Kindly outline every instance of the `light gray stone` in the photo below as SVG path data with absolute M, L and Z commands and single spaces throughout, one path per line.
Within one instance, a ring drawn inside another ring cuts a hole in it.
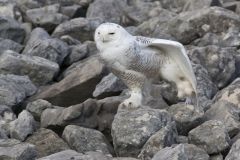
M 3 51 L 8 50 L 12 50 L 16 52 L 20 52 L 23 48 L 23 46 L 21 44 L 17 43 L 12 40 L 8 39 L 4 39 L 0 38 L 0 47 L 1 51 L 0 52 L 3 53 Z
M 226 160 L 239 160 L 240 158 L 240 151 L 239 153 L 240 149 L 240 140 L 237 140 L 232 146 L 228 154 L 225 159 Z
M 78 160 L 82 160 L 82 158 L 83 154 L 81 153 L 79 153 L 73 150 L 66 150 L 59 152 L 45 157 L 37 159 L 38 160 L 70 160 L 74 159 Z

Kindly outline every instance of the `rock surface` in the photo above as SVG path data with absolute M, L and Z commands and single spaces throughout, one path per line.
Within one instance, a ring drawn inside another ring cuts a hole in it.
M 239 154 L 240 146 L 240 140 L 236 141 L 232 146 L 231 149 L 225 159 L 226 160 L 239 160 L 240 156 Z

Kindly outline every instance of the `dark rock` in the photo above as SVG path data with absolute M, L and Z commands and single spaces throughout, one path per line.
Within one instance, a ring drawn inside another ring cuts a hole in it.
M 162 128 L 148 139 L 148 140 L 144 145 L 142 149 L 140 155 L 139 153 L 138 157 L 145 160 L 151 160 L 152 157 L 160 150 L 168 146 L 170 146 L 176 142 L 178 136 L 175 123 L 173 122 L 172 124 L 166 125 L 168 126 Z
M 216 155 L 212 155 L 210 156 L 210 160 L 224 160 L 222 155 L 220 154 Z
M 82 43 L 80 41 L 68 35 L 64 35 L 59 38 L 66 43 L 71 46 L 74 45 L 79 45 Z
M 239 160 L 240 158 L 240 151 L 239 153 L 240 149 L 240 140 L 238 140 L 232 145 L 231 149 L 225 159 L 226 160 Z
M 17 43 L 12 40 L 8 39 L 4 39 L 0 38 L 0 45 L 1 53 L 6 50 L 12 50 L 16 52 L 20 52 L 23 48 L 23 46 L 18 43 Z
M 11 138 L 20 139 L 18 140 L 24 141 L 28 135 L 32 134 L 34 131 L 36 126 L 35 121 L 32 115 L 28 111 L 24 110 L 19 114 L 17 119 L 11 122 L 10 123 L 10 134 Z
M 209 160 L 209 155 L 202 149 L 201 149 L 194 145 L 190 144 L 180 144 L 174 147 L 167 147 L 161 150 L 154 156 L 152 160 L 168 160 L 166 159 L 173 160 Z
M 29 137 L 27 138 L 25 142 L 33 144 L 36 146 L 36 149 L 38 153 L 38 158 L 47 156 L 61 151 L 70 149 L 66 143 L 66 142 L 63 141 L 57 134 L 52 131 L 48 129 L 41 128 L 35 132 Z
M 111 146 L 102 133 L 96 130 L 92 129 L 85 128 L 78 126 L 73 125 L 69 125 L 64 128 L 63 135 L 62 135 L 65 140 L 69 145 L 70 146 L 76 150 L 81 153 L 84 153 L 90 151 L 99 151 L 105 154 L 113 154 L 113 150 Z
M 65 6 L 61 7 L 61 8 L 60 12 L 64 15 L 65 15 L 71 18 L 81 17 L 85 17 L 86 15 L 86 8 L 82 6 L 75 4 L 70 6 Z
M 64 35 L 68 35 L 82 42 L 88 40 L 93 40 L 93 35 L 96 28 L 103 22 L 101 19 L 93 18 L 88 19 L 84 18 L 76 18 L 69 21 L 63 23 L 58 26 L 57 26 L 52 35 L 54 37 L 60 38 L 60 37 Z
M 223 7 L 237 13 L 238 14 L 240 14 L 240 2 L 238 1 L 233 0 L 235 1 L 231 2 L 227 2 L 223 4 Z
M 25 48 L 22 54 L 34 56 L 38 56 L 49 60 L 57 63 L 61 65 L 64 59 L 69 53 L 69 48 L 67 44 L 59 39 L 51 38 L 46 31 L 41 28 L 35 28 L 31 33 L 30 37 Z
M 239 115 L 240 111 L 238 107 L 235 105 L 226 101 L 219 101 L 215 103 L 214 103 L 208 111 L 207 109 L 207 111 L 204 116 L 205 116 L 206 120 L 218 120 L 222 122 L 225 126 L 227 131 L 228 131 L 229 136 L 232 137 L 236 135 L 239 131 L 240 130 Z
M 21 27 L 20 23 L 13 19 L 12 18 L 0 17 L 0 37 L 6 39 L 10 39 L 18 43 L 22 43 L 25 37 L 25 30 Z
M 64 71 L 64 79 L 59 82 L 47 87 L 45 90 L 43 90 L 33 97 L 32 99 L 43 99 L 47 100 L 54 105 L 61 106 L 68 106 L 81 103 L 90 97 L 92 97 L 92 92 L 94 91 L 95 87 L 97 84 L 105 74 L 106 71 L 104 65 L 100 62 L 98 58 L 94 56 L 81 62 L 77 64 L 73 64 L 65 73 Z
M 163 110 L 151 109 L 140 109 L 132 111 L 124 110 L 119 109 L 117 114 L 115 116 L 114 120 L 112 124 L 112 133 L 114 148 L 118 156 L 127 156 L 136 157 L 140 153 L 141 149 L 148 139 L 159 130 L 167 125 L 172 122 L 171 115 L 170 117 L 169 113 Z
M 209 46 L 205 47 L 197 47 L 189 51 L 189 53 L 191 60 L 195 63 L 200 64 L 207 69 L 208 72 L 211 77 L 212 81 L 220 88 L 222 88 L 226 86 L 235 75 L 235 58 L 234 56 L 236 52 L 236 50 L 232 48 L 223 48 L 216 46 Z
M 53 108 L 52 104 L 47 101 L 40 99 L 37 100 L 32 102 L 31 102 L 27 104 L 26 109 L 32 114 L 35 119 L 35 120 L 40 121 L 40 118 L 43 111 L 48 108 Z
M 0 104 L 9 106 L 11 107 L 16 105 L 23 101 L 26 97 L 33 95 L 36 91 L 37 89 L 32 83 L 27 76 L 8 75 L 0 75 L 0 98 Z
M 20 54 L 17 53 L 9 50 L 8 50 L 4 52 L 4 53 L 0 55 L 0 61 L 2 62 L 0 65 L 0 73 L 3 74 L 10 74 L 23 75 L 27 75 L 32 80 L 34 84 L 38 85 L 42 85 L 47 83 L 53 80 L 54 76 L 58 73 L 59 69 L 59 68 L 58 64 L 37 56 L 28 56 Z
M 201 108 L 195 107 L 192 105 L 187 105 L 184 103 L 178 103 L 180 104 L 172 105 L 169 109 L 168 107 L 168 112 L 171 114 L 174 119 L 175 120 L 178 132 L 181 135 L 187 135 L 190 130 L 196 127 L 201 124 L 204 120 L 204 118 L 203 120 L 204 112 Z
M 223 151 L 229 147 L 229 145 L 230 139 L 228 134 L 223 123 L 219 121 L 215 120 L 211 120 L 206 122 L 201 125 L 190 131 L 188 136 L 189 138 L 189 142 L 196 145 L 201 148 L 205 150 L 208 154 L 214 154 L 219 153 Z
M 26 143 L 21 143 L 20 141 L 13 139 L 6 139 L 8 140 L 1 139 L 0 142 L 0 159 L 5 160 L 13 160 L 11 159 L 18 160 L 31 160 L 36 158 L 37 156 L 37 152 L 34 145 Z

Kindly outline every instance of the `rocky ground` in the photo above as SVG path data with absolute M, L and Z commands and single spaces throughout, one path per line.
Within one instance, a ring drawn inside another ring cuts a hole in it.
M 0 0 L 0 160 L 7 160 L 138 160 L 236 160 L 240 160 L 240 78 L 238 78 L 240 74 L 240 0 L 235 0 Z M 127 96 L 126 86 L 117 78 L 99 61 L 96 47 L 92 36 L 97 26 L 104 22 L 113 22 L 123 25 L 132 35 L 139 35 L 176 40 L 184 44 L 192 63 L 197 78 L 200 107 L 185 105 L 176 98 L 177 92 L 175 86 L 166 82 L 155 83 L 152 91 L 153 103 L 148 103 L 135 110 L 130 110 L 119 105 Z

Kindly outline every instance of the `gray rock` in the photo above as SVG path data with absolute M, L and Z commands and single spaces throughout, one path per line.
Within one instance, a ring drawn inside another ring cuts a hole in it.
M 82 43 L 80 41 L 76 39 L 71 37 L 72 36 L 66 35 L 64 35 L 59 38 L 66 43 L 71 46 L 74 45 L 78 45 Z
M 212 6 L 220 6 L 220 7 L 222 6 L 221 1 L 222 0 L 204 0 L 200 1 L 196 0 L 188 0 L 183 9 L 183 11 L 195 11 L 199 9 L 208 8 Z
M 13 160 L 11 159 L 18 160 L 31 160 L 36 158 L 37 156 L 37 152 L 34 145 L 26 143 L 21 143 L 20 141 L 13 139 L 0 139 L 0 159 L 5 160 Z
M 84 160 L 82 159 L 81 159 L 83 155 L 82 153 L 79 153 L 73 150 L 65 150 L 60 152 L 59 152 L 45 157 L 37 159 L 38 160 L 70 160 L 74 159 L 79 160 Z
M 54 37 L 59 38 L 64 35 L 68 35 L 82 42 L 88 40 L 93 40 L 93 35 L 96 28 L 103 22 L 101 19 L 95 18 L 76 18 L 69 21 L 63 23 L 57 26 L 52 35 Z
M 168 146 L 170 146 L 175 143 L 176 143 L 178 135 L 176 128 L 176 126 L 174 122 L 172 124 L 168 125 L 167 126 L 162 128 L 148 139 L 148 140 L 144 145 L 142 149 L 140 154 L 137 156 L 141 159 L 147 160 L 151 160 L 152 157 L 160 150 Z
M 71 18 L 80 17 L 85 17 L 86 13 L 86 8 L 82 6 L 76 4 L 69 6 L 65 6 L 61 7 L 61 8 L 60 12 L 64 15 Z
M 219 153 L 223 151 L 229 147 L 229 145 L 230 139 L 228 134 L 223 123 L 219 121 L 215 120 L 211 120 L 206 122 L 201 125 L 190 131 L 188 136 L 189 138 L 189 142 L 196 145 L 201 148 L 205 150 L 208 154 L 214 154 Z
M 140 109 L 132 111 L 125 110 L 119 109 L 117 114 L 115 116 L 114 120 L 112 124 L 112 133 L 114 148 L 118 156 L 127 156 L 136 157 L 140 153 L 141 149 L 148 139 L 159 130 L 167 125 L 172 122 L 171 115 L 170 117 L 169 113 L 163 110 L 153 109 Z
M 59 68 L 58 64 L 37 56 L 28 56 L 20 54 L 17 53 L 9 50 L 8 50 L 1 54 L 0 57 L 0 73 L 3 74 L 10 74 L 23 75 L 27 75 L 32 80 L 34 84 L 39 85 L 43 85 L 53 80 L 54 76 L 58 73 L 59 69 Z
M 69 145 L 70 146 L 76 150 L 81 153 L 84 153 L 90 151 L 99 151 L 105 154 L 113 154 L 113 149 L 102 133 L 96 130 L 92 129 L 85 128 L 78 126 L 73 125 L 69 125 L 64 128 L 63 135 L 62 135 L 64 139 Z
M 12 51 L 20 52 L 23 48 L 23 46 L 18 43 L 17 43 L 12 40 L 8 39 L 4 39 L 0 38 L 0 45 L 1 53 L 6 50 L 14 50 Z
M 0 17 L 0 37 L 6 39 L 10 39 L 18 43 L 22 43 L 25 37 L 25 30 L 21 27 L 20 23 L 13 19 L 12 18 Z
M 106 76 L 104 77 L 103 78 L 99 84 L 98 83 L 93 93 L 93 96 L 96 97 L 106 97 L 116 94 L 120 93 L 122 91 L 127 88 L 125 84 L 117 77 L 113 74 L 111 73 Z
M 17 20 L 18 19 L 21 17 L 19 12 L 17 8 L 15 3 L 11 2 L 6 2 L 8 3 L 0 3 L 0 13 L 1 17 L 3 17 L 15 19 Z
M 239 107 L 240 105 L 238 104 L 240 104 L 238 96 L 239 98 L 240 96 L 240 78 L 238 78 L 227 87 L 218 92 L 214 98 L 213 101 L 216 102 L 220 100 L 224 100 L 234 104 L 238 106 Z
M 180 103 L 178 104 L 172 105 L 169 109 L 168 107 L 168 112 L 171 114 L 174 119 L 175 120 L 178 132 L 181 135 L 187 135 L 190 130 L 196 127 L 201 124 L 204 120 L 203 118 L 204 114 L 204 112 L 201 108 L 195 107 L 192 105 L 187 105 L 184 103 Z
M 240 129 L 239 116 L 239 112 L 240 112 L 239 108 L 235 105 L 226 101 L 219 101 L 215 103 L 214 103 L 209 110 L 207 110 L 204 116 L 206 119 L 207 120 L 218 120 L 222 122 L 225 126 L 227 131 L 228 131 L 229 136 L 232 137 L 236 135 L 239 131 Z
M 59 4 L 55 4 L 53 5 L 45 6 L 41 8 L 31 9 L 30 9 L 26 11 L 26 15 L 27 19 L 29 19 L 32 24 L 33 22 L 33 25 L 44 28 L 45 29 L 50 32 L 52 32 L 55 28 L 58 25 L 69 19 L 68 17 L 60 13 L 60 6 Z
M 8 138 L 10 135 L 10 124 L 8 124 L 16 119 L 16 115 L 13 112 L 9 107 L 4 105 L 0 105 L 0 139 L 8 139 Z
M 216 155 L 212 155 L 210 156 L 210 160 L 224 160 L 222 155 L 220 154 Z
M 236 52 L 236 50 L 232 48 L 223 48 L 216 46 L 209 46 L 205 47 L 196 47 L 189 51 L 189 55 L 191 59 L 194 63 L 200 64 L 207 69 L 208 72 L 211 77 L 212 81 L 220 88 L 222 88 L 226 86 L 235 75 L 235 58 L 234 56 Z
M 152 160 L 168 160 L 166 159 L 173 160 L 209 160 L 209 155 L 202 149 L 201 149 L 194 145 L 190 144 L 180 144 L 174 147 L 167 147 L 161 150 L 154 156 Z
M 10 123 L 10 134 L 11 138 L 20 139 L 18 140 L 24 141 L 28 135 L 32 134 L 34 131 L 36 126 L 35 121 L 32 115 L 28 111 L 24 110 L 19 114 L 17 119 L 11 122 Z
M 189 0 L 161 0 L 160 3 L 161 1 L 161 6 L 165 9 L 169 10 L 173 12 L 180 13 L 183 9 L 185 5 L 188 1 Z
M 39 99 L 38 100 L 31 102 L 27 104 L 26 109 L 32 114 L 35 119 L 35 120 L 40 121 L 40 118 L 43 111 L 48 108 L 53 108 L 52 104 L 45 100 Z
M 228 154 L 225 159 L 226 160 L 239 160 L 240 158 L 240 151 L 239 153 L 240 149 L 240 140 L 237 140 L 232 146 Z
M 67 44 L 59 39 L 51 38 L 46 31 L 41 28 L 35 28 L 31 33 L 30 37 L 25 48 L 23 52 L 23 54 L 32 56 L 36 56 L 44 58 L 57 63 L 61 65 L 64 59 L 69 53 L 69 48 Z
M 47 156 L 61 151 L 70 149 L 66 143 L 58 135 L 52 131 L 48 129 L 41 128 L 35 132 L 30 136 L 27 138 L 25 142 L 30 143 L 36 146 L 36 149 L 38 153 L 38 158 Z
M 71 66 L 64 73 L 64 79 L 63 79 L 59 82 L 49 86 L 43 90 L 33 97 L 32 96 L 32 100 L 40 99 L 44 99 L 47 100 L 54 105 L 59 106 L 68 106 L 78 104 L 84 101 L 90 97 L 92 96 L 92 92 L 94 91 L 95 87 L 97 84 L 105 74 L 106 70 L 105 71 L 105 66 L 100 62 L 98 58 L 94 56 L 87 59 Z
M 37 89 L 32 83 L 27 76 L 8 75 L 0 75 L 0 104 L 9 106 L 11 107 L 16 105 L 23 101 L 26 97 L 28 97 L 32 95 L 36 92 Z
M 237 13 L 238 15 L 240 12 L 240 2 L 233 0 L 235 1 L 229 2 L 227 2 L 223 4 L 223 7 L 227 9 L 232 10 L 232 11 Z

